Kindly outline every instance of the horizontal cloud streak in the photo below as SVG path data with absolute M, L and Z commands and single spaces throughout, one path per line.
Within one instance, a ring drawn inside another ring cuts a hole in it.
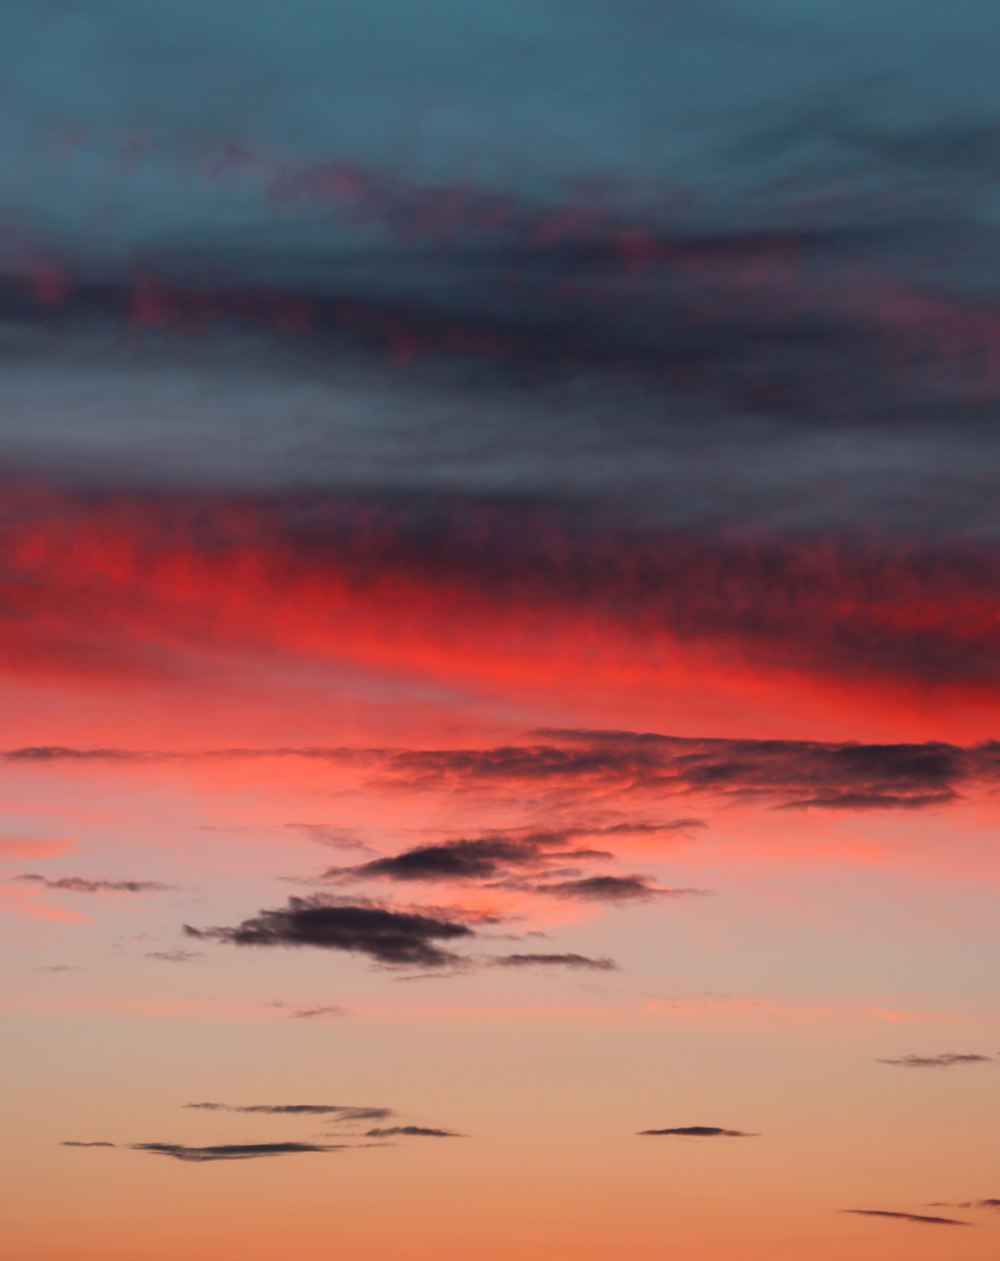
M 899 1220 L 919 1224 L 951 1226 L 967 1226 L 972 1224 L 960 1220 L 936 1216 L 932 1216 L 884 1210 L 858 1209 L 846 1209 L 841 1212 L 857 1215 Z
M 991 1062 L 991 1057 L 969 1053 L 945 1053 L 937 1055 L 928 1056 L 922 1055 L 909 1055 L 897 1058 L 881 1058 L 878 1062 L 889 1065 L 911 1068 L 934 1068 L 987 1063 Z
M 611 959 L 602 957 L 594 958 L 575 953 L 517 953 L 504 956 L 498 956 L 492 959 L 493 966 L 517 969 L 539 967 L 551 967 L 588 970 L 617 970 L 618 965 Z
M 86 893 L 118 892 L 135 893 L 173 891 L 175 887 L 158 882 L 147 881 L 88 879 L 77 877 L 51 878 L 35 874 L 22 874 L 11 878 L 16 881 L 34 883 L 50 890 Z

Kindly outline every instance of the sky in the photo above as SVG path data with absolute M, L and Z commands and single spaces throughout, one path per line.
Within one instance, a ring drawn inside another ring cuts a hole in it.
M 0 1088 L 3 1239 L 18 1261 L 361 1259 L 365 1261 L 841 1261 L 985 1261 L 998 1255 L 1000 1013 L 996 1005 L 1000 708 L 1000 318 L 997 6 L 656 0 L 426 0 L 214 0 L 5 0 L 0 23 Z

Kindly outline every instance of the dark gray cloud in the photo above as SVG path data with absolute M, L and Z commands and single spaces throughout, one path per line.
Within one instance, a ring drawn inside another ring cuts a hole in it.
M 611 858 L 606 851 L 568 847 L 571 842 L 587 838 L 613 838 L 638 835 L 661 836 L 685 832 L 704 825 L 700 820 L 680 819 L 655 822 L 640 819 L 633 823 L 598 826 L 574 826 L 544 830 L 518 829 L 469 838 L 465 837 L 419 846 L 353 867 L 328 869 L 324 877 L 332 880 L 375 877 L 402 881 L 465 880 L 483 880 L 497 878 L 511 870 L 542 868 L 571 859 Z
M 878 1059 L 879 1063 L 910 1068 L 928 1068 L 951 1067 L 963 1065 L 986 1063 L 992 1062 L 991 1057 L 972 1053 L 949 1053 L 928 1056 L 920 1055 L 911 1055 L 895 1058 L 888 1058 Z
M 481 748 L 399 751 L 384 758 L 389 782 L 412 788 L 508 787 L 520 784 L 557 789 L 574 787 L 583 792 L 656 793 L 668 796 L 702 794 L 722 799 L 757 800 L 782 808 L 856 809 L 923 808 L 955 800 L 962 790 L 1000 782 L 1000 745 L 990 742 L 968 748 L 936 742 L 921 744 L 874 744 L 765 740 L 701 739 L 622 731 L 561 729 L 539 731 L 544 743 Z
M 307 1104 L 245 1105 L 232 1105 L 215 1102 L 186 1103 L 185 1108 L 204 1111 L 293 1116 L 323 1116 L 346 1122 L 386 1120 L 395 1114 L 388 1108 L 349 1105 Z
M 540 860 L 540 846 L 530 843 L 498 839 L 457 840 L 440 844 L 417 847 L 394 856 L 377 859 L 348 870 L 354 875 L 364 877 L 387 877 L 395 880 L 482 879 L 493 876 L 501 869 L 513 866 L 535 866 Z M 332 869 L 327 876 L 340 874 L 339 869 Z
M 480 748 L 444 749 L 355 748 L 332 746 L 211 749 L 183 755 L 153 750 L 45 748 L 32 747 L 6 750 L 0 757 L 14 761 L 107 760 L 112 762 L 296 759 L 331 761 L 379 771 L 381 784 L 411 790 L 519 785 L 573 787 L 583 794 L 614 788 L 622 795 L 653 791 L 666 797 L 699 795 L 727 799 L 756 799 L 779 808 L 856 809 L 926 808 L 956 800 L 963 790 L 1000 784 L 1000 741 L 964 747 L 943 742 L 878 744 L 684 737 L 617 730 L 543 729 L 531 743 Z M 552 841 L 532 841 L 531 835 L 473 838 L 424 847 L 382 860 L 379 873 L 397 875 L 410 864 L 431 871 L 439 861 L 461 867 L 465 855 L 489 861 L 486 845 L 520 846 L 519 855 L 557 845 L 572 836 L 624 834 L 632 829 L 624 823 L 609 829 L 572 829 L 536 834 Z M 679 832 L 704 826 L 703 820 L 686 817 L 661 824 L 639 823 L 642 830 Z M 357 868 L 333 868 L 332 877 Z
M 392 911 L 370 906 L 345 905 L 315 896 L 290 898 L 286 908 L 268 909 L 234 927 L 201 929 L 185 925 L 184 932 L 197 939 L 213 939 L 241 946 L 276 947 L 310 947 L 363 954 L 385 966 L 415 966 L 438 968 L 454 964 L 461 958 L 438 943 L 469 939 L 475 934 L 467 925 L 414 913 Z
M 294 1142 L 276 1142 L 278 1143 L 228 1144 L 197 1147 L 171 1143 L 138 1143 L 128 1145 L 132 1150 L 167 1156 L 181 1161 L 199 1163 L 220 1161 L 252 1159 L 302 1153 L 321 1153 L 342 1150 L 342 1146 Z
M 664 888 L 657 885 L 648 877 L 637 875 L 620 876 L 598 875 L 534 886 L 536 891 L 554 896 L 576 900 L 617 902 L 707 895 L 709 890 L 690 888 Z
M 384 1138 L 400 1136 L 447 1138 L 463 1136 L 454 1131 L 410 1125 L 371 1129 L 365 1132 L 365 1137 Z
M 118 1145 L 111 1142 L 105 1141 L 63 1141 L 61 1145 L 67 1147 L 90 1148 L 112 1148 Z
M 491 961 L 494 966 L 514 968 L 547 967 L 551 966 L 587 970 L 617 970 L 618 966 L 612 959 L 603 957 L 596 958 L 573 953 L 515 953 L 510 955 L 494 957 Z
M 932 1216 L 885 1210 L 857 1209 L 840 1210 L 850 1214 L 899 1220 L 919 1224 L 951 1226 L 967 1226 L 973 1224 L 964 1221 L 938 1216 Z
M 175 887 L 158 882 L 146 881 L 92 879 L 73 877 L 51 878 L 35 874 L 22 874 L 11 878 L 17 881 L 34 883 L 51 890 L 87 893 L 118 892 L 135 893 L 175 891 Z
M 672 1136 L 706 1138 L 712 1138 L 725 1137 L 729 1138 L 752 1137 L 759 1136 L 754 1134 L 711 1126 L 687 1126 L 661 1129 L 650 1129 L 637 1132 L 642 1136 Z
M 930 1207 L 945 1207 L 963 1209 L 967 1210 L 971 1209 L 1000 1210 L 1000 1197 L 982 1199 L 960 1202 L 936 1202 L 931 1204 Z

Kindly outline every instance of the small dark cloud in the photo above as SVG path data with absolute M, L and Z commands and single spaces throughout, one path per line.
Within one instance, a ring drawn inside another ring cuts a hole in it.
M 24 874 L 13 877 L 15 881 L 35 883 L 51 890 L 85 893 L 119 892 L 136 893 L 172 891 L 175 886 L 149 881 L 111 880 L 94 880 L 77 877 L 50 878 L 35 874 Z
M 141 1143 L 129 1145 L 132 1150 L 167 1156 L 181 1161 L 202 1163 L 212 1161 L 241 1160 L 301 1153 L 319 1153 L 341 1150 L 340 1146 L 293 1142 L 245 1144 L 229 1144 L 197 1147 L 168 1143 Z
M 64 1141 L 60 1144 L 65 1147 L 84 1148 L 115 1148 L 117 1144 L 106 1141 L 91 1141 L 87 1142 L 81 1141 Z
M 346 1122 L 379 1121 L 388 1119 L 394 1115 L 393 1110 L 387 1108 L 349 1105 L 286 1104 L 274 1105 L 232 1105 L 215 1102 L 200 1102 L 183 1105 L 188 1109 L 219 1112 L 274 1115 L 325 1116 Z
M 967 1064 L 991 1063 L 990 1057 L 978 1054 L 964 1053 L 945 1053 L 932 1056 L 910 1055 L 897 1058 L 891 1058 L 879 1059 L 877 1062 L 889 1065 L 913 1068 L 926 1068 L 949 1067 Z
M 740 1131 L 731 1130 L 713 1126 L 687 1126 L 661 1129 L 650 1129 L 637 1132 L 642 1136 L 672 1136 L 706 1138 L 729 1137 L 733 1138 L 754 1137 L 759 1135 Z
M 321 896 L 289 898 L 286 908 L 268 909 L 234 927 L 199 929 L 185 925 L 184 932 L 197 939 L 214 939 L 242 946 L 310 947 L 364 954 L 384 965 L 434 968 L 455 964 L 459 957 L 441 947 L 438 942 L 469 938 L 475 934 L 467 925 L 414 913 L 393 911 L 371 906 L 341 904 Z
M 606 851 L 590 848 L 568 848 L 571 842 L 582 838 L 669 834 L 704 825 L 699 820 L 681 819 L 658 822 L 643 821 L 601 826 L 574 826 L 544 830 L 512 829 L 477 837 L 465 837 L 412 848 L 395 855 L 378 858 L 357 866 L 332 868 L 324 873 L 323 879 L 341 881 L 355 879 L 376 878 L 400 881 L 470 880 L 488 880 L 502 877 L 508 873 L 536 869 L 552 870 L 550 865 L 572 859 L 606 859 L 614 856 Z
M 346 1008 L 336 1005 L 317 1005 L 290 1009 L 289 1016 L 298 1019 L 306 1019 L 330 1017 L 341 1017 L 349 1014 Z
M 428 1137 L 440 1138 L 463 1137 L 456 1132 L 448 1130 L 408 1125 L 373 1129 L 365 1131 L 365 1137 L 384 1138 L 399 1136 Z
M 661 897 L 676 898 L 707 895 L 709 890 L 689 888 L 665 888 L 658 886 L 647 877 L 640 875 L 614 876 L 609 875 L 599 875 L 534 886 L 537 892 L 565 898 L 592 901 L 623 901 L 646 900 Z
M 454 841 L 437 845 L 417 847 L 394 856 L 381 858 L 351 869 L 351 874 L 363 877 L 383 877 L 398 880 L 479 879 L 491 877 L 504 866 L 534 866 L 539 860 L 539 845 L 528 842 L 480 839 Z M 325 874 L 329 876 L 337 874 L 335 869 Z
M 972 1223 L 946 1217 L 922 1215 L 896 1211 L 861 1209 L 847 1209 L 840 1212 L 850 1214 L 899 1220 L 920 1224 L 954 1226 L 968 1226 Z
M 985 1198 L 987 1199 L 974 1200 L 962 1202 L 934 1202 L 929 1207 L 945 1207 L 963 1209 L 967 1210 L 972 1209 L 1000 1210 L 1000 1198 Z
M 854 811 L 897 809 L 916 810 L 949 803 L 957 799 L 957 793 L 951 790 L 929 793 L 911 793 L 907 795 L 888 793 L 863 793 L 855 792 L 831 793 L 782 804 L 778 808 L 784 810 L 820 809 Z
M 204 952 L 188 950 L 180 948 L 171 950 L 146 952 L 144 957 L 160 961 L 175 963 L 189 963 L 205 957 Z
M 590 957 L 574 953 L 520 953 L 495 957 L 492 961 L 495 966 L 518 968 L 556 966 L 574 969 L 617 970 L 618 966 L 612 959 L 603 957 Z
M 2 756 L 5 760 L 17 762 L 88 761 L 109 761 L 113 762 L 147 760 L 157 760 L 163 756 L 160 752 L 107 748 L 84 749 L 64 746 L 26 746 L 3 751 Z

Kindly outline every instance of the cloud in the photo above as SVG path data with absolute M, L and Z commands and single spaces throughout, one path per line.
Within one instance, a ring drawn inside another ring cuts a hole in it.
M 936 742 L 921 744 L 856 744 L 807 741 L 691 738 L 613 730 L 546 729 L 539 732 L 545 743 L 481 748 L 400 751 L 388 754 L 384 760 L 390 781 L 411 788 L 455 788 L 467 785 L 506 787 L 516 785 L 549 786 L 596 794 L 614 790 L 622 794 L 701 795 L 724 799 L 756 799 L 779 808 L 853 809 L 927 808 L 957 799 L 960 787 L 1000 783 L 1000 744 L 989 742 L 968 748 Z
M 900 1220 L 920 1224 L 952 1226 L 967 1226 L 973 1224 L 959 1220 L 936 1216 L 928 1216 L 896 1211 L 861 1209 L 847 1209 L 840 1212 L 851 1214 Z
M 752 1137 L 759 1136 L 754 1134 L 711 1126 L 689 1126 L 661 1129 L 650 1129 L 637 1132 L 642 1136 L 673 1136 L 707 1138 L 727 1137 L 731 1138 Z
M 388 1108 L 347 1105 L 305 1104 L 249 1105 L 232 1105 L 214 1102 L 185 1103 L 185 1108 L 203 1111 L 292 1116 L 328 1116 L 344 1122 L 386 1120 L 395 1114 Z
M 74 1141 L 64 1141 L 60 1144 L 65 1147 L 88 1148 L 112 1148 L 118 1145 L 114 1143 L 105 1141 L 92 1141 L 88 1142 Z
M 15 881 L 35 883 L 51 890 L 93 894 L 107 892 L 141 893 L 152 892 L 174 891 L 175 887 L 157 882 L 141 881 L 87 879 L 76 877 L 50 878 L 35 874 L 25 874 L 12 877 Z
M 123 762 L 297 759 L 334 762 L 379 772 L 378 786 L 413 791 L 469 788 L 503 790 L 530 785 L 532 789 L 574 790 L 577 802 L 603 798 L 612 789 L 623 797 L 653 793 L 659 798 L 702 796 L 722 800 L 756 800 L 779 809 L 871 810 L 924 809 L 956 801 L 964 790 L 1000 786 L 1000 741 L 961 746 L 942 742 L 875 744 L 812 741 L 679 737 L 657 733 L 579 728 L 540 729 L 530 743 L 475 748 L 354 748 L 339 746 L 230 747 L 178 754 L 154 750 L 12 749 L 0 755 L 11 760 L 108 759 Z M 330 879 L 358 872 L 398 879 L 432 878 L 449 873 L 490 874 L 492 864 L 514 861 L 528 867 L 573 837 L 683 831 L 705 826 L 699 818 L 682 818 L 666 822 L 504 834 L 424 846 L 356 867 L 329 869 Z
M 341 1006 L 327 1004 L 293 1008 L 288 1012 L 292 1018 L 307 1019 L 331 1017 L 341 1017 L 350 1014 L 347 1009 Z
M 897 1058 L 880 1058 L 877 1062 L 889 1065 L 911 1068 L 925 1068 L 952 1067 L 961 1065 L 985 1063 L 992 1062 L 990 1057 L 977 1054 L 965 1053 L 945 1053 L 931 1056 L 909 1055 Z
M 160 961 L 175 963 L 190 963 L 205 957 L 203 952 L 178 948 L 173 950 L 153 951 L 145 952 L 144 957 Z
M 1000 1210 L 1000 1198 L 995 1197 L 962 1202 L 936 1202 L 931 1204 L 930 1207 L 944 1207 L 964 1209 L 968 1210 L 973 1209 Z
M 350 873 L 362 877 L 385 877 L 395 880 L 482 879 L 494 876 L 501 867 L 538 865 L 540 858 L 541 844 L 530 840 L 515 841 L 496 839 L 459 840 L 435 845 L 417 847 L 391 857 L 382 858 L 348 869 Z M 332 869 L 327 875 L 339 875 L 339 869 Z
M 140 1143 L 128 1145 L 132 1150 L 167 1156 L 181 1161 L 201 1163 L 215 1161 L 242 1160 L 302 1153 L 323 1153 L 342 1149 L 338 1146 L 296 1142 L 277 1142 L 279 1143 L 230 1144 L 196 1147 L 170 1143 Z
M 517 968 L 544 967 L 554 966 L 573 969 L 610 970 L 617 970 L 618 966 L 612 959 L 602 957 L 594 958 L 574 953 L 516 953 L 504 956 L 497 956 L 491 960 L 494 966 Z
M 619 876 L 589 876 L 588 877 L 534 886 L 537 892 L 564 898 L 589 901 L 623 901 L 646 900 L 659 897 L 673 898 L 707 895 L 709 890 L 689 888 L 665 888 L 658 886 L 647 877 L 639 875 Z
M 365 1137 L 384 1138 L 398 1136 L 431 1137 L 449 1138 L 454 1137 L 463 1137 L 456 1132 L 448 1130 L 407 1125 L 372 1129 L 365 1132 Z
M 455 964 L 460 957 L 440 946 L 438 942 L 470 939 L 474 932 L 466 925 L 413 913 L 391 911 L 375 907 L 339 904 L 319 896 L 290 898 L 286 908 L 268 909 L 234 927 L 200 929 L 185 925 L 184 930 L 188 935 L 201 940 L 214 939 L 242 946 L 310 947 L 364 954 L 385 966 L 416 966 L 437 968 Z

